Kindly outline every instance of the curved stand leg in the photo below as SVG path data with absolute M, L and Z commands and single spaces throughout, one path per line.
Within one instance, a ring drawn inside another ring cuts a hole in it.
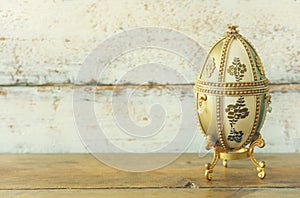
M 223 165 L 226 169 L 228 165 L 227 164 L 227 160 L 225 158 L 223 161 Z
M 255 158 L 254 155 L 254 147 L 257 146 L 260 148 L 263 148 L 265 145 L 265 143 L 260 134 L 257 139 L 253 142 L 251 144 L 249 148 L 249 156 L 253 164 L 257 167 L 258 175 L 259 178 L 263 179 L 266 175 L 264 168 L 265 168 L 265 162 L 263 161 L 258 162 Z
M 217 163 L 217 162 L 219 158 L 219 150 L 217 146 L 215 144 L 214 149 L 214 157 L 212 163 L 208 163 L 205 165 L 206 169 L 205 174 L 207 180 L 211 180 L 212 178 L 213 169 Z

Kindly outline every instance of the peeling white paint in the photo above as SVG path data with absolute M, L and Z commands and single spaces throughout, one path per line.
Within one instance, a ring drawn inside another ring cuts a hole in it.
M 72 105 L 72 95 L 73 91 L 71 87 L 44 87 L 40 88 L 30 87 L 9 87 L 1 89 L 1 93 L 6 93 L 0 95 L 0 109 L 2 109 L 0 117 L 1 122 L 0 125 L 1 136 L 0 143 L 0 153 L 64 153 L 75 152 L 83 153 L 87 152 L 82 144 L 77 130 L 74 121 Z M 134 91 L 127 104 L 124 104 L 128 109 L 130 119 L 139 126 L 144 127 L 151 121 L 150 109 L 153 104 L 158 103 L 162 105 L 166 112 L 166 121 L 162 129 L 158 134 L 140 141 L 139 139 L 124 133 L 119 126 L 114 114 L 122 109 L 112 109 L 111 98 L 113 90 L 105 89 L 98 90 L 94 102 L 97 119 L 102 129 L 107 136 L 107 141 L 111 142 L 126 150 L 146 151 L 159 148 L 168 144 L 174 137 L 178 131 L 179 126 L 181 122 L 181 102 L 185 100 L 190 103 L 194 102 L 192 91 L 192 87 L 175 87 L 171 89 L 161 88 L 146 89 L 142 88 L 135 89 L 129 88 L 124 90 Z M 299 137 L 300 125 L 298 120 L 300 109 L 299 93 L 293 92 L 282 93 L 278 92 L 272 94 L 272 102 L 273 112 L 267 116 L 262 132 L 263 137 L 266 142 L 266 147 L 262 149 L 257 148 L 257 152 L 299 152 L 300 141 Z M 204 139 L 199 130 L 196 136 L 187 150 L 189 152 L 198 152 Z M 189 132 L 195 127 L 194 112 L 192 112 L 189 121 L 186 126 L 185 130 Z M 172 94 L 174 90 L 183 94 L 179 99 Z M 177 147 L 173 147 L 169 152 L 177 152 L 180 147 L 180 140 Z M 120 97 L 127 92 L 122 91 Z M 84 96 L 79 100 L 85 101 Z M 95 127 L 93 123 L 88 127 Z M 91 92 L 87 89 L 86 93 Z M 123 118 L 127 117 L 124 113 Z M 103 146 L 104 152 L 106 147 Z
M 208 49 L 212 42 L 225 32 L 226 24 L 231 23 L 239 24 L 241 31 L 254 45 L 261 56 L 266 71 L 272 83 L 299 83 L 300 75 L 300 64 L 298 60 L 300 50 L 299 2 L 290 0 L 276 0 L 271 3 L 267 0 L 243 1 L 199 1 L 195 0 L 187 1 L 157 1 L 147 0 L 143 1 L 133 0 L 123 0 L 81 1 L 77 0 L 69 1 L 1 1 L 0 6 L 0 52 L 0 78 L 1 84 L 8 84 L 23 83 L 28 84 L 73 83 L 79 69 L 86 57 L 101 43 L 117 33 L 139 27 L 162 27 L 174 29 L 190 37 L 200 44 L 204 49 Z M 111 69 L 116 72 L 124 62 L 116 62 Z M 108 79 L 102 83 L 115 83 L 116 79 Z M 178 61 L 174 69 L 179 69 L 183 66 Z M 188 79 L 190 83 L 194 82 L 194 78 L 190 75 Z M 166 59 L 167 62 L 174 59 Z
M 87 152 L 81 142 L 76 130 L 73 119 L 71 87 L 40 87 L 34 85 L 50 85 L 54 84 L 67 85 L 74 83 L 77 75 L 87 56 L 101 43 L 115 34 L 136 28 L 147 27 L 160 27 L 174 29 L 197 41 L 206 51 L 215 39 L 224 33 L 228 23 L 240 24 L 240 32 L 253 43 L 261 57 L 268 77 L 272 83 L 300 83 L 300 65 L 299 61 L 300 51 L 300 22 L 299 1 L 285 0 L 258 0 L 246 1 L 232 0 L 206 1 L 190 0 L 186 1 L 160 0 L 124 0 L 46 1 L 30 0 L 26 1 L 2 0 L 0 6 L 0 85 L 9 85 L 0 89 L 0 135 L 0 153 L 26 153 Z M 273 113 L 268 115 L 262 132 L 267 144 L 264 149 L 257 149 L 258 152 L 299 152 L 299 95 L 299 91 L 290 91 L 283 93 L 279 92 L 273 93 Z M 186 84 L 193 83 L 197 72 L 190 63 L 175 54 L 159 49 L 141 49 L 121 55 L 111 62 L 103 74 L 101 84 L 116 84 L 125 73 L 143 64 L 157 63 L 169 66 L 177 71 L 187 79 Z M 143 126 L 149 122 L 148 106 L 152 100 L 161 100 L 168 106 L 177 105 L 177 101 L 172 99 L 170 91 L 163 87 L 154 86 L 154 89 L 146 89 L 135 96 L 130 104 L 130 117 Z M 118 146 L 129 146 L 128 149 L 135 149 L 135 139 L 122 136 L 116 138 L 120 132 L 113 121 L 111 105 L 104 99 L 113 92 L 109 89 L 97 93 L 96 107 L 102 111 L 96 115 L 103 121 L 104 128 Z M 150 139 L 143 145 L 138 143 L 136 150 L 142 149 L 146 145 L 151 149 L 166 144 L 174 130 L 181 115 L 174 106 L 169 115 L 165 130 L 159 138 Z M 200 132 L 189 148 L 188 152 L 198 152 L 202 139 Z M 193 103 L 193 97 L 182 88 L 182 100 L 189 100 Z M 147 69 L 141 77 L 147 82 L 151 81 L 148 75 L 151 70 Z M 28 84 L 33 87 L 17 87 L 10 85 Z M 134 82 L 129 80 L 121 82 L 126 84 Z M 87 84 L 94 79 L 86 79 Z M 169 152 L 177 152 L 176 147 Z M 171 83 L 167 80 L 161 84 Z M 157 76 L 165 77 L 158 72 Z M 197 123 L 191 122 L 191 126 Z

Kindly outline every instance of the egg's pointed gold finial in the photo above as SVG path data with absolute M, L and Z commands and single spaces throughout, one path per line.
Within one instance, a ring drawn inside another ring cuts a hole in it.
M 227 34 L 238 34 L 239 30 L 238 29 L 239 26 L 238 25 L 228 24 L 227 27 Z

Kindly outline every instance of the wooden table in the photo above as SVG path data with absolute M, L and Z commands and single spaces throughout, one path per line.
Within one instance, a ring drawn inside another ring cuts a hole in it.
M 257 154 L 257 159 L 266 161 L 267 165 L 266 170 L 267 175 L 264 180 L 258 179 L 256 170 L 249 159 L 234 161 L 229 161 L 228 168 L 224 168 L 221 162 L 215 167 L 212 181 L 207 181 L 204 176 L 204 164 L 208 162 L 212 159 L 211 155 L 200 158 L 197 154 L 185 154 L 172 163 L 165 167 L 154 171 L 137 173 L 118 170 L 105 165 L 97 160 L 91 155 L 83 154 L 2 154 L 0 157 L 0 197 L 28 197 L 32 198 L 39 197 L 70 197 L 74 198 L 81 197 L 264 197 L 300 197 L 300 154 Z

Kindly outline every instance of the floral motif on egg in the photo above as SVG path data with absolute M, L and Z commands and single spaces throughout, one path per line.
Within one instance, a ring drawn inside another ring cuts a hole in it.
M 229 141 L 234 141 L 238 143 L 240 143 L 242 139 L 243 133 L 242 131 L 236 131 L 236 130 L 235 128 L 231 128 L 230 133 L 227 138 Z
M 227 70 L 228 73 L 232 76 L 234 76 L 237 82 L 241 81 L 244 76 L 244 75 L 247 70 L 246 65 L 241 63 L 239 58 L 235 57 L 232 63 L 233 64 L 229 66 Z
M 211 77 L 213 73 L 216 68 L 215 60 L 212 56 L 212 58 L 209 58 L 207 64 L 204 69 L 204 74 L 206 78 L 210 78 Z
M 227 138 L 230 141 L 235 141 L 239 143 L 240 142 L 243 135 L 243 133 L 242 131 L 238 131 L 238 133 L 234 127 L 234 126 L 240 119 L 244 119 L 249 115 L 249 111 L 247 107 L 245 105 L 245 100 L 243 96 L 240 96 L 237 100 L 235 104 L 229 104 L 225 110 L 227 114 L 227 118 L 229 119 L 229 124 L 230 122 L 231 129 L 230 133 Z

